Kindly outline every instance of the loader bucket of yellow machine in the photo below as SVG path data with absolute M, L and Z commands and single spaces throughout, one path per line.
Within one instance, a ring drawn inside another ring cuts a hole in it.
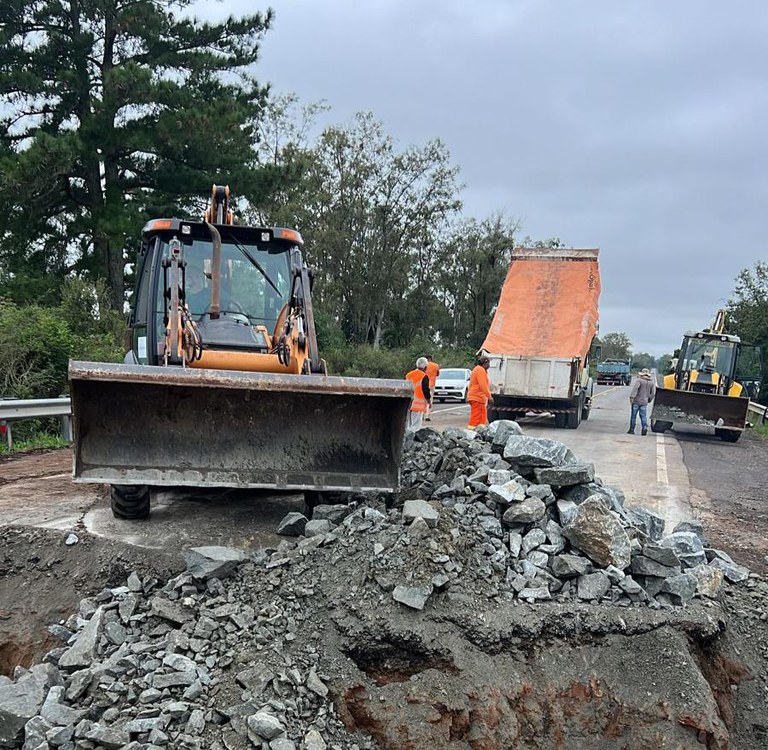
M 71 361 L 69 375 L 74 423 L 74 481 L 132 485 L 258 488 L 289 490 L 392 490 L 397 487 L 403 438 L 412 389 L 406 381 L 338 377 L 288 375 Z
M 746 422 L 749 399 L 697 392 L 676 390 L 664 388 L 657 388 L 651 416 L 652 422 L 668 423 L 669 428 L 674 424 L 687 424 L 734 430 L 743 430 Z

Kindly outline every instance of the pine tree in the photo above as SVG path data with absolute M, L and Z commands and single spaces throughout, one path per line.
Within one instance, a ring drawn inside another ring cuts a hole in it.
M 238 192 L 259 195 L 260 181 L 256 150 L 256 128 L 268 91 L 251 76 L 261 40 L 272 19 L 271 11 L 209 24 L 184 14 L 191 0 L 4 0 L 0 5 L 0 206 L 0 285 L 37 277 L 38 287 L 27 285 L 27 297 L 49 288 L 44 276 L 60 277 L 72 269 L 107 279 L 116 306 L 122 307 L 127 244 L 134 242 L 144 220 L 152 215 L 173 213 L 209 191 L 212 182 L 231 182 Z

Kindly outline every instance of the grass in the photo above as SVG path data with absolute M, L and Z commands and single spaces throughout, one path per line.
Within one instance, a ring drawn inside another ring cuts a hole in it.
M 754 431 L 765 438 L 768 438 L 768 422 L 764 422 L 761 424 L 756 424 L 754 427 Z
M 6 455 L 10 453 L 18 453 L 41 449 L 53 449 L 67 447 L 71 444 L 59 436 L 43 432 L 36 433 L 23 440 L 14 440 L 12 449 L 9 451 L 6 443 L 0 444 L 0 455 Z

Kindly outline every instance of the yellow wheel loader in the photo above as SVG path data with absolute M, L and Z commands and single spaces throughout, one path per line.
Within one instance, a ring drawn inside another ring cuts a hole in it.
M 70 361 L 69 375 L 74 421 L 74 481 L 111 484 L 112 513 L 119 518 L 147 518 L 153 487 L 264 488 L 310 492 L 396 489 L 399 477 L 399 461 L 412 389 L 406 381 L 329 377 L 318 352 L 311 298 L 312 272 L 301 257 L 302 238 L 296 230 L 235 225 L 229 205 L 229 188 L 214 186 L 210 205 L 202 222 L 173 219 L 152 220 L 144 227 L 129 320 L 124 365 Z
M 737 442 L 745 427 L 749 403 L 748 382 L 759 382 L 760 357 L 758 348 L 742 344 L 739 337 L 725 333 L 726 311 L 719 310 L 711 327 L 702 331 L 688 333 L 684 336 L 679 356 L 673 363 L 673 371 L 663 377 L 663 387 L 657 388 L 651 416 L 651 430 L 660 434 L 677 425 L 686 424 L 713 427 L 717 436 L 728 442 Z

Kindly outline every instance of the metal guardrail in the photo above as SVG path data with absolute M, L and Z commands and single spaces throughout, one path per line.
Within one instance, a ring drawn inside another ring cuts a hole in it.
M 748 410 L 748 421 L 753 424 L 763 424 L 768 423 L 768 406 L 758 404 L 754 402 L 750 402 Z
M 61 417 L 61 436 L 66 440 L 72 440 L 71 398 L 65 397 L 48 399 L 0 399 L 0 432 L 5 432 L 5 440 L 9 450 L 12 448 L 13 442 L 12 429 L 9 423 L 16 420 L 45 417 Z

